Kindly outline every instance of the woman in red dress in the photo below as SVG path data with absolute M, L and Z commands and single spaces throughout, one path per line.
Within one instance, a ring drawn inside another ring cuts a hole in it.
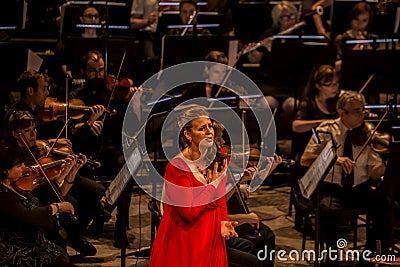
M 218 163 L 212 163 L 206 152 L 215 149 L 213 124 L 205 108 L 194 105 L 184 110 L 178 121 L 182 151 L 168 164 L 164 178 L 165 182 L 164 212 L 156 238 L 152 249 L 149 266 L 228 266 L 225 243 L 225 239 L 237 235 L 234 229 L 237 222 L 230 222 L 227 213 L 225 194 L 227 160 L 224 160 L 222 166 L 218 166 Z

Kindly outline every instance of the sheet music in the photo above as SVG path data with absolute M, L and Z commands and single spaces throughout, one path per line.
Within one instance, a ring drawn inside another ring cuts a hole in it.
M 298 181 L 301 193 L 305 198 L 310 199 L 313 193 L 317 187 L 319 183 L 323 180 L 335 162 L 337 157 L 336 152 L 333 146 L 332 141 L 329 141 L 321 152 L 317 158 L 309 168 L 303 177 Z
M 131 177 L 130 169 L 132 172 L 132 176 L 136 172 L 141 162 L 141 157 L 139 149 L 136 147 L 131 154 L 129 158 L 109 186 L 105 192 L 105 197 L 104 201 L 114 207 L 119 197 L 126 186 Z

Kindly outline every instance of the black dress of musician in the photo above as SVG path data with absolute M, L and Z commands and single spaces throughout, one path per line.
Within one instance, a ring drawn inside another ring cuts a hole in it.
M 31 194 L 23 195 L 19 194 L 11 187 L 11 183 L 18 179 L 24 171 L 25 167 L 15 151 L 9 147 L 1 146 L 0 149 L 0 246 L 0 266 L 70 266 L 68 255 L 65 250 L 49 240 L 47 234 L 53 232 L 57 228 L 53 215 L 58 211 L 63 211 L 61 208 L 73 209 L 71 204 L 65 202 L 43 206 L 40 206 L 38 199 Z

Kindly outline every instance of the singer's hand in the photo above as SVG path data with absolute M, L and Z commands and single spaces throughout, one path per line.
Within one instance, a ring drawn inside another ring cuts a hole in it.
M 228 240 L 231 237 L 237 237 L 238 235 L 235 230 L 234 227 L 238 225 L 238 222 L 236 221 L 221 221 L 221 236 L 226 239 Z

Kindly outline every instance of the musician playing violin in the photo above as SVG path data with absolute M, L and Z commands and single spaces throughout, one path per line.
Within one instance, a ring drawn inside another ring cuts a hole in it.
M 254 266 L 274 266 L 274 261 L 267 260 L 263 262 L 256 258 L 256 253 L 260 250 L 264 249 L 265 245 L 271 248 L 275 248 L 275 236 L 271 229 L 261 222 L 257 214 L 248 210 L 246 202 L 239 194 L 246 198 L 249 196 L 249 185 L 244 182 L 251 181 L 258 171 L 257 167 L 260 160 L 260 150 L 251 147 L 247 168 L 244 171 L 239 182 L 239 190 L 232 189 L 232 181 L 228 181 L 227 192 L 225 196 L 227 201 L 228 215 L 231 221 L 237 221 L 239 225 L 235 228 L 240 238 L 231 238 L 226 241 L 228 259 L 231 263 L 235 263 L 239 265 Z M 229 153 L 225 149 L 225 141 L 223 137 L 224 127 L 221 122 L 213 121 L 214 135 L 214 139 L 217 146 L 225 153 Z M 282 162 L 282 157 L 275 155 L 270 169 L 268 175 Z
M 86 157 L 83 155 L 70 155 L 65 159 L 58 176 L 56 175 L 53 181 L 59 187 L 64 198 L 73 204 L 77 212 L 78 219 L 75 221 L 62 222 L 68 234 L 68 244 L 77 251 L 85 255 L 92 255 L 96 254 L 96 248 L 89 242 L 84 239 L 83 235 L 88 225 L 95 215 L 99 215 L 102 209 L 100 199 L 105 190 L 103 186 L 77 173 L 86 162 Z M 35 162 L 25 146 L 25 140 L 36 157 L 39 157 L 40 152 L 37 148 L 36 143 L 36 125 L 33 117 L 28 111 L 14 111 L 9 118 L 8 125 L 8 131 L 3 142 L 8 146 L 12 146 L 22 151 L 21 155 L 24 159 L 25 163 L 30 165 L 35 164 Z M 40 198 L 41 203 L 46 204 L 54 200 L 54 194 L 48 191 L 48 186 L 38 186 L 34 192 Z
M 104 120 L 104 126 L 102 120 L 98 119 L 94 121 L 92 125 L 86 124 L 92 128 L 97 127 L 101 130 L 101 135 L 98 136 L 96 145 L 88 146 L 82 141 L 77 140 L 79 147 L 85 147 L 93 150 L 87 153 L 93 154 L 102 163 L 102 167 L 98 170 L 101 175 L 113 179 L 118 173 L 125 162 L 122 146 L 121 138 L 122 126 L 125 113 L 128 107 L 129 99 L 122 99 L 112 98 L 108 107 L 112 109 L 116 109 L 117 113 L 115 116 L 107 116 Z M 90 50 L 83 58 L 81 69 L 87 82 L 81 87 L 71 93 L 71 98 L 77 98 L 82 100 L 89 105 L 107 104 L 112 96 L 108 93 L 108 99 L 103 99 L 105 89 L 107 91 L 105 77 L 105 65 L 103 56 L 99 51 Z M 117 207 L 117 216 L 114 243 L 116 247 L 120 247 L 122 239 L 128 240 L 125 234 L 122 238 L 122 232 L 121 220 L 123 212 L 129 213 L 131 194 L 131 187 L 127 186 L 126 194 L 123 198 L 126 203 L 121 200 Z M 126 210 L 122 211 L 123 207 Z M 130 122 L 133 124 L 136 122 Z
M 367 227 L 367 236 L 366 249 L 376 251 L 376 240 L 382 240 L 382 251 L 387 250 L 389 245 L 390 229 L 387 204 L 379 190 L 372 190 L 368 182 L 369 178 L 378 179 L 384 174 L 385 168 L 380 155 L 373 150 L 369 145 L 363 151 L 361 146 L 352 145 L 350 138 L 354 130 L 364 124 L 364 109 L 365 101 L 362 95 L 353 91 L 343 92 L 339 98 L 337 104 L 338 119 L 325 121 L 320 124 L 316 130 L 331 133 L 337 148 L 338 157 L 334 166 L 326 177 L 320 189 L 320 199 L 319 206 L 321 221 L 321 237 L 332 249 L 336 249 L 336 242 L 340 237 L 338 231 L 340 219 L 344 211 L 349 210 L 365 211 L 371 223 L 371 227 Z M 310 166 L 327 142 L 331 140 L 330 134 L 320 133 L 320 144 L 311 138 L 301 158 L 301 165 Z
M 2 245 L 0 248 L 0 266 L 60 266 L 64 267 L 71 266 L 66 250 L 52 242 L 47 234 L 55 231 L 56 227 L 56 223 L 53 216 L 59 213 L 67 213 L 74 214 L 74 207 L 68 202 L 55 202 L 51 204 L 41 205 L 36 197 L 32 194 L 22 195 L 12 186 L 23 174 L 27 170 L 20 156 L 20 153 L 11 147 L 5 146 L 0 146 L 0 241 Z

